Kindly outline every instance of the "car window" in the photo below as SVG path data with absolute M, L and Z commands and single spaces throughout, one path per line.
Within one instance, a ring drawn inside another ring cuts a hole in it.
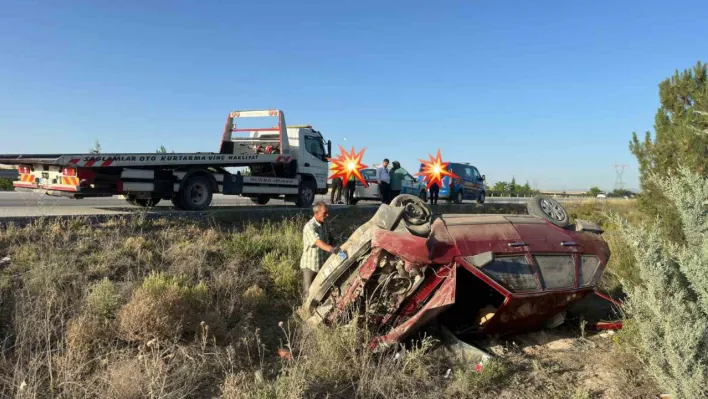
M 575 266 L 572 256 L 568 255 L 535 255 L 533 260 L 538 264 L 541 276 L 545 284 L 546 288 L 554 289 L 559 288 L 567 288 L 574 287 L 575 283 Z
M 376 174 L 375 170 L 371 169 L 365 169 L 361 171 L 363 173 L 362 174 L 366 180 L 375 180 L 376 178 Z
M 318 138 L 310 136 L 305 135 L 305 147 L 306 151 L 317 158 L 321 160 L 326 161 L 326 155 L 322 141 Z
M 481 180 L 481 176 L 479 172 L 476 168 L 473 167 L 472 169 L 473 175 L 474 180 Z
M 581 260 L 579 272 L 579 280 L 581 286 L 586 286 L 592 283 L 595 274 L 599 265 L 600 261 L 598 257 L 589 255 L 581 255 Z
M 500 257 L 496 258 L 490 263 L 481 268 L 486 274 L 506 288 L 512 291 L 524 291 L 541 290 L 538 282 L 529 264 L 524 256 L 511 256 L 509 257 Z
M 472 171 L 471 167 L 465 167 L 464 170 L 464 177 L 467 179 L 472 179 L 473 177 Z

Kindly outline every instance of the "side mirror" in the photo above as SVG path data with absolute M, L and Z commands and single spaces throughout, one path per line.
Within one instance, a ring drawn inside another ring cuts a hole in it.
M 481 178 L 482 181 L 486 181 L 486 179 L 485 175 L 482 175 Z
M 328 140 L 327 143 L 327 153 L 326 158 L 331 158 L 331 154 L 332 146 L 331 140 Z

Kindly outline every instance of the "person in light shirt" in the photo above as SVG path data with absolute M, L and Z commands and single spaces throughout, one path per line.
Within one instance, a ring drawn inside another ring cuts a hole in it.
M 376 178 L 381 198 L 382 203 L 389 204 L 391 200 L 390 195 L 390 175 L 388 169 L 389 161 L 388 159 L 384 159 L 382 164 L 376 168 Z

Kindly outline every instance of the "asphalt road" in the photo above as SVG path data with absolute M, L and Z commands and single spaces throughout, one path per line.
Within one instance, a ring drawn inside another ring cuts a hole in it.
M 48 196 L 39 192 L 0 192 L 0 218 L 7 218 L 45 216 L 90 215 L 124 214 L 133 212 L 142 208 L 129 204 L 119 196 L 104 198 L 90 198 L 78 200 L 68 198 Z M 215 193 L 210 209 L 225 209 L 248 212 L 254 210 L 275 209 L 296 209 L 293 203 L 286 203 L 281 200 L 272 200 L 266 205 L 254 205 L 249 199 L 236 196 L 226 196 Z M 487 198 L 487 203 L 524 203 L 529 199 L 523 198 Z M 161 201 L 151 212 L 170 213 L 175 212 L 170 201 Z M 378 206 L 379 202 L 373 201 L 362 201 L 356 206 Z M 329 196 L 320 195 L 315 199 L 329 201 Z M 345 205 L 334 205 L 339 208 Z

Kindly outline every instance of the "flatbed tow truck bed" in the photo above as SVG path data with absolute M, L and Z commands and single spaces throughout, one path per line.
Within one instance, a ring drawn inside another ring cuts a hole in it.
M 316 193 L 326 191 L 327 158 L 331 149 L 331 141 L 325 155 L 322 135 L 309 125 L 288 127 L 285 123 L 283 112 L 277 109 L 252 111 L 234 111 L 228 114 L 219 152 L 164 153 L 12 154 L 0 155 L 0 164 L 17 165 L 19 179 L 12 184 L 19 190 L 44 190 L 47 194 L 74 198 L 101 197 L 123 194 L 130 203 L 143 206 L 151 206 L 163 199 L 171 200 L 178 209 L 201 210 L 209 206 L 213 193 L 248 196 L 257 204 L 266 204 L 270 198 L 282 197 L 302 207 L 310 206 Z M 234 122 L 235 118 L 276 117 L 277 127 L 238 129 Z M 250 167 L 252 176 L 244 176 L 239 172 L 233 174 L 224 168 Z M 250 137 L 231 137 L 235 133 L 248 133 Z M 301 142 L 310 140 L 308 151 Z M 319 153 L 311 154 L 311 148 L 320 148 Z M 292 134 L 293 146 L 289 142 L 288 134 Z M 319 146 L 313 147 L 313 140 Z

